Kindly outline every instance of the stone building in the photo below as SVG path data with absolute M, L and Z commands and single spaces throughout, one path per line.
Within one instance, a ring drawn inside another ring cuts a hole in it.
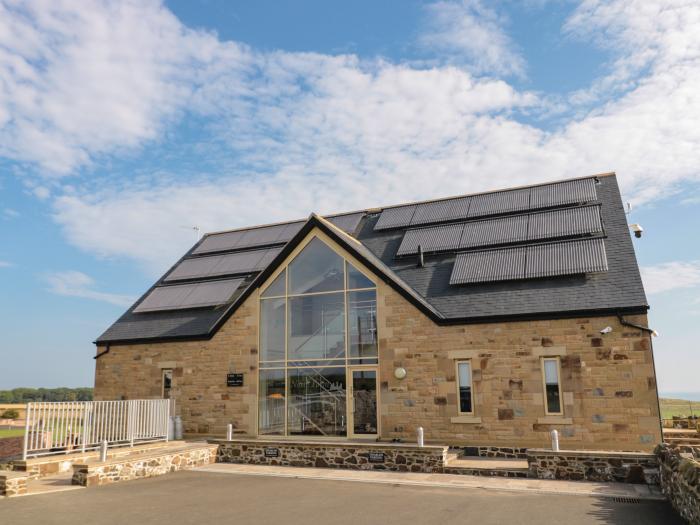
M 562 449 L 650 450 L 661 440 L 658 401 L 647 304 L 615 175 L 606 174 L 546 184 L 321 217 L 313 214 L 306 220 L 207 234 L 97 340 L 95 399 L 171 397 L 188 434 L 223 435 L 231 423 L 237 436 L 307 439 L 414 440 L 417 427 L 424 427 L 426 441 L 466 447 L 525 448 L 547 446 L 551 429 L 559 429 Z

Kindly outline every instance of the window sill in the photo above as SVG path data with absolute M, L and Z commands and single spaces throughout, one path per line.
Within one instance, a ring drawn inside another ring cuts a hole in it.
M 451 417 L 451 422 L 461 424 L 477 424 L 482 422 L 481 417 L 470 416 L 466 415 Z
M 572 418 L 569 418 L 561 416 L 546 416 L 544 417 L 539 417 L 536 423 L 541 424 L 566 425 L 574 424 Z

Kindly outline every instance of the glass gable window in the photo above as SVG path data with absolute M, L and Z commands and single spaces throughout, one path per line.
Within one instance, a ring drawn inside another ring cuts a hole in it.
M 260 294 L 260 328 L 258 428 L 261 435 L 296 435 L 347 436 L 348 396 L 346 372 L 352 365 L 376 365 L 378 361 L 376 288 L 373 281 L 318 238 L 314 237 Z M 367 427 L 376 430 L 376 423 Z

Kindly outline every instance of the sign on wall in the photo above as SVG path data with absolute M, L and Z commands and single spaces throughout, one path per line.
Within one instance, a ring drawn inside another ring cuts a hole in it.
M 382 452 L 369 452 L 368 457 L 369 462 L 372 463 L 384 463 L 385 461 L 385 454 Z
M 227 376 L 227 387 L 242 387 L 244 384 L 244 373 L 228 373 Z
M 277 448 L 266 447 L 264 450 L 264 456 L 270 458 L 280 457 L 279 456 L 279 449 Z

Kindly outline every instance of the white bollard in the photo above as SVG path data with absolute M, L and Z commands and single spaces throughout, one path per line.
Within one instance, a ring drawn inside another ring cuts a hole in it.
M 552 430 L 550 434 L 551 435 L 552 443 L 552 450 L 555 451 L 559 451 L 559 435 L 557 430 Z
M 226 439 L 227 441 L 231 441 L 233 436 L 233 426 L 232 424 L 228 424 L 227 427 L 227 432 Z
M 418 447 L 424 447 L 424 431 L 423 427 L 418 427 L 417 430 L 417 441 Z
M 183 426 L 181 416 L 175 416 L 174 421 L 174 436 L 175 440 L 181 440 L 183 437 Z
M 106 440 L 102 440 L 100 447 L 100 462 L 105 462 L 107 459 L 107 454 L 108 444 Z

